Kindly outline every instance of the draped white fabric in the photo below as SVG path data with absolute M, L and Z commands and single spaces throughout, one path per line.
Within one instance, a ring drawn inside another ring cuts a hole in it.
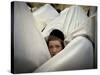
M 65 21 L 66 15 L 69 9 L 70 8 L 67 8 L 63 10 L 59 15 L 60 16 L 57 16 L 54 20 L 49 22 L 48 24 L 47 22 L 47 25 L 42 33 L 43 37 L 47 37 L 52 30 L 54 29 L 58 29 L 62 31 L 63 31 L 63 25 Z
M 34 12 L 33 13 L 33 17 L 34 17 L 37 24 L 36 26 L 41 32 L 45 26 L 46 28 L 47 23 L 56 18 L 59 14 L 50 4 L 45 4 L 45 5 L 41 7 Z
M 93 40 L 93 33 L 91 32 L 95 32 L 93 30 L 93 25 L 91 23 L 91 18 L 87 17 L 86 13 L 85 12 L 81 7 L 77 6 L 72 6 L 68 12 L 66 16 L 66 19 L 64 20 L 66 20 L 63 27 L 64 27 L 64 33 L 66 37 L 66 41 L 67 39 L 69 41 L 73 39 L 74 36 L 75 38 L 75 36 L 84 34 L 89 36 L 90 39 Z
M 60 13 L 59 16 L 57 16 L 54 20 L 49 22 L 42 33 L 44 37 L 47 37 L 53 29 L 58 29 L 62 31 L 64 33 L 65 37 L 65 41 L 69 41 L 71 42 L 67 45 L 66 46 L 63 51 L 62 51 L 58 54 L 49 60 L 37 69 L 35 72 L 39 72 L 54 71 L 72 70 L 76 69 L 80 69 L 93 68 L 93 47 L 91 42 L 89 41 L 91 40 L 93 41 L 94 36 L 92 35 L 94 35 L 93 31 L 94 33 L 93 26 L 94 28 L 92 21 L 91 22 L 92 17 L 88 17 L 86 13 L 83 9 L 84 8 L 82 8 L 78 6 L 72 6 L 69 8 L 67 8 Z M 90 40 L 86 40 L 88 39 L 84 37 L 80 37 L 82 35 L 89 35 L 87 36 L 91 39 Z M 76 38 L 74 39 L 75 36 Z M 77 35 L 78 37 L 76 37 Z
M 85 34 L 89 36 L 92 41 L 93 39 L 93 25 L 90 17 L 88 17 L 82 8 L 78 6 L 72 6 L 69 8 L 64 9 L 59 15 L 58 13 L 51 5 L 47 4 L 36 10 L 35 12 L 31 13 L 28 7 L 25 3 L 21 2 L 14 2 L 14 63 L 15 69 L 14 67 L 15 72 L 19 73 L 24 72 L 41 72 L 54 71 L 58 71 L 67 70 L 93 68 L 93 47 L 91 41 L 86 38 L 78 35 L 80 35 Z M 50 54 L 45 41 L 43 37 L 47 37 L 49 34 L 53 29 L 58 29 L 62 31 L 64 33 L 65 37 L 65 41 L 70 41 L 70 43 L 59 53 L 53 57 L 51 58 Z M 42 31 L 43 29 L 43 32 L 39 32 Z M 77 36 L 79 37 L 76 37 Z
M 64 34 L 66 39 L 65 41 L 68 40 L 66 41 L 70 41 L 76 36 L 84 34 L 89 36 L 90 39 L 93 40 L 93 33 L 91 33 L 95 31 L 93 31 L 93 27 L 91 23 L 91 18 L 90 18 L 85 14 L 87 13 L 83 10 L 84 9 L 79 6 L 72 6 L 68 8 L 67 8 L 61 12 L 59 16 L 55 18 L 56 19 L 48 23 L 47 24 L 47 25 L 45 29 L 42 33 L 44 37 L 47 37 L 52 30 L 54 29 L 58 29 L 62 31 L 63 31 Z
M 78 37 L 77 37 L 70 42 L 62 51 L 49 60 L 37 69 L 36 70 L 35 72 L 46 72 L 57 71 L 70 70 L 85 69 L 93 68 L 93 48 L 91 42 L 84 37 L 80 36 Z
M 28 8 L 28 6 L 23 2 L 14 2 L 14 72 L 16 73 L 27 72 L 31 72 L 45 62 L 49 59 L 50 59 L 50 54 L 47 47 L 46 43 L 40 32 L 36 29 L 35 24 L 35 22 L 32 16 L 32 14 Z

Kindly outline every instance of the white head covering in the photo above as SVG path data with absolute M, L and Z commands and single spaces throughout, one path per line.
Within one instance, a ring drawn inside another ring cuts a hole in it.
M 65 33 L 66 39 L 67 41 L 71 41 L 74 37 L 81 35 L 87 35 L 92 41 L 93 39 L 93 35 L 92 37 L 93 33 L 92 34 L 93 30 L 93 27 L 91 23 L 91 18 L 88 18 L 85 11 L 80 7 L 78 6 L 73 6 L 71 7 L 70 8 L 68 12 L 67 11 L 65 22 L 63 26 L 64 30 L 64 35 Z

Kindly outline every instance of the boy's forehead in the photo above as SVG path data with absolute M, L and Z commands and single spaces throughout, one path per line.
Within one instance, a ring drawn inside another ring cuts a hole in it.
M 58 40 L 53 40 L 48 42 L 50 43 L 48 44 L 60 44 L 60 41 Z

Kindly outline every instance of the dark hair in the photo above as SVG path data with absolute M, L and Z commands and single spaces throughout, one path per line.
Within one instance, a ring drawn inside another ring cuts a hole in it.
M 47 45 L 48 45 L 50 40 L 51 41 L 57 40 L 61 43 L 63 50 L 64 48 L 64 34 L 59 30 L 56 29 L 52 31 L 48 37 L 47 41 Z
M 64 41 L 64 36 L 63 32 L 59 31 L 61 30 L 55 29 L 50 33 L 50 37 L 51 35 L 54 36 L 55 36 L 59 38 Z

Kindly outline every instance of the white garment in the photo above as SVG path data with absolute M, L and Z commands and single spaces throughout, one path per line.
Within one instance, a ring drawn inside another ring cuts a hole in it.
M 75 36 L 85 33 L 83 34 L 87 34 L 87 29 L 85 28 L 90 26 L 92 25 L 88 22 L 90 24 L 87 24 L 87 19 L 89 20 L 84 12 L 80 7 L 76 6 L 74 6 L 68 9 L 68 10 L 66 9 L 67 12 L 65 14 L 64 12 L 60 13 L 60 17 L 56 15 L 55 21 L 54 19 L 55 15 L 51 14 L 54 16 L 52 21 L 49 21 L 52 19 L 48 17 L 46 14 L 48 21 L 44 20 L 42 21 L 45 22 L 49 25 L 50 25 L 51 29 L 49 29 L 49 27 L 48 25 L 45 29 L 50 33 L 50 31 L 48 31 L 55 27 L 63 31 L 66 36 L 66 40 L 70 40 L 71 42 L 59 53 L 52 58 L 50 60 L 50 54 L 47 47 L 46 43 L 40 32 L 39 32 L 35 26 L 37 25 L 37 23 L 36 18 L 40 18 L 44 18 L 36 15 L 36 17 L 32 17 L 32 13 L 29 10 L 26 4 L 22 2 L 13 2 L 15 3 L 14 8 L 14 70 L 16 73 L 27 72 L 33 72 L 35 69 L 35 72 L 52 71 L 70 70 L 75 69 L 81 69 L 92 68 L 93 66 L 93 48 L 91 42 L 85 38 L 80 36 L 73 39 L 73 36 Z M 40 26 L 40 30 L 44 28 L 44 26 Z M 47 13 L 51 13 L 49 11 L 46 10 L 45 12 Z M 50 6 L 47 3 L 46 7 Z M 89 34 L 91 33 L 89 28 Z M 37 14 L 41 12 L 39 11 L 39 12 L 35 14 Z M 43 13 L 44 15 L 41 16 L 45 16 L 44 12 Z M 60 24 L 56 26 L 55 24 Z M 76 34 L 77 30 L 79 32 Z M 41 11 L 43 11 L 44 7 L 43 9 L 41 8 L 42 9 Z M 55 25 L 53 28 L 52 25 Z M 55 9 L 54 12 L 56 12 Z M 74 33 L 73 34 L 73 35 L 70 34 Z
M 45 5 L 41 7 L 34 12 L 33 11 L 33 16 L 37 23 L 36 26 L 39 30 L 40 31 L 42 31 L 45 26 L 46 28 L 47 23 L 57 17 L 59 14 L 56 10 L 57 9 L 55 9 L 49 4 L 45 4 Z
M 90 36 L 94 33 L 91 32 L 93 28 L 93 26 L 91 24 L 91 19 L 87 17 L 86 13 L 85 12 L 81 7 L 77 6 L 72 6 L 67 13 L 66 18 L 66 20 L 63 27 L 64 27 L 64 32 L 66 39 L 66 40 L 71 41 L 75 36 L 82 35 L 83 34 L 88 35 L 91 40 L 94 38 Z
M 80 36 L 77 37 L 70 42 L 63 50 L 49 60 L 37 69 L 36 68 L 35 72 L 48 72 L 57 71 L 72 70 L 84 69 L 88 69 L 93 68 L 93 49 L 92 44 L 89 40 L 84 37 Z
M 63 25 L 66 17 L 67 11 L 68 13 L 69 8 L 67 8 L 63 10 L 59 15 L 60 16 L 58 16 L 53 20 L 47 23 L 47 25 L 42 33 L 43 37 L 47 37 L 50 33 L 52 30 L 57 29 L 58 29 L 63 32 Z
M 41 65 L 49 59 L 50 59 L 50 54 L 47 47 L 46 43 L 40 32 L 36 29 L 35 24 L 35 22 L 32 16 L 32 14 L 28 8 L 28 6 L 23 2 L 14 2 L 14 72 L 17 73 L 22 73 L 31 72 Z
M 65 37 L 65 41 L 70 41 L 68 45 L 66 45 L 66 47 L 59 53 L 53 57 L 37 69 L 36 68 L 35 72 L 46 72 L 51 71 L 49 72 L 55 71 L 72 70 L 78 69 L 82 69 L 93 68 L 93 47 L 91 41 L 86 38 L 78 35 L 82 35 L 84 34 L 89 36 L 92 41 L 93 37 L 93 32 L 92 34 L 93 30 L 93 24 L 91 24 L 91 18 L 87 17 L 86 13 L 81 7 L 77 6 L 71 6 L 70 8 L 65 11 L 65 13 L 60 13 L 60 16 L 59 16 L 52 21 L 48 23 L 48 24 L 45 29 L 42 33 L 44 37 L 47 37 L 53 29 L 58 29 L 64 32 Z M 77 37 L 74 39 L 75 36 L 79 36 Z
M 72 6 L 68 8 L 67 8 L 61 12 L 59 16 L 57 16 L 54 20 L 49 22 L 48 24 L 47 22 L 47 25 L 42 33 L 43 36 L 46 37 L 48 36 L 53 29 L 58 29 L 62 31 L 64 33 L 65 37 L 65 41 L 70 41 L 76 36 L 85 34 L 86 36 L 87 34 L 92 41 L 94 37 L 91 35 L 93 35 L 92 31 L 93 33 L 93 24 L 91 24 L 91 18 L 90 18 L 85 14 L 87 13 L 83 10 L 84 9 L 79 6 Z

